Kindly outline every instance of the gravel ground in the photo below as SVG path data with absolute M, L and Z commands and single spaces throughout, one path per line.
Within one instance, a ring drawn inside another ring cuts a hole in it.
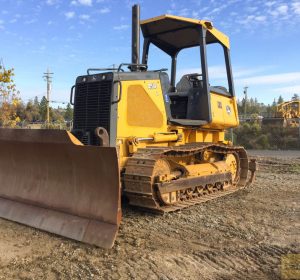
M 0 219 L 0 279 L 149 279 L 281 279 L 281 257 L 291 253 L 300 253 L 299 223 L 300 175 L 300 154 L 279 152 L 250 151 L 250 155 L 258 158 L 260 167 L 255 184 L 251 187 L 213 201 L 207 202 L 176 213 L 159 216 L 134 210 L 128 206 L 123 205 L 123 220 L 114 249 L 106 250 L 83 244 L 8 221 Z

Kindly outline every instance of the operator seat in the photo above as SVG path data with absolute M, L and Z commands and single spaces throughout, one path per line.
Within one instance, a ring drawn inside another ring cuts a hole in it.
M 196 120 L 200 120 L 204 119 L 201 113 L 201 106 L 206 106 L 202 99 L 203 93 L 203 83 L 200 78 L 201 74 L 196 73 L 184 75 L 176 85 L 176 92 L 169 94 L 171 101 L 171 113 L 174 119 L 179 119 Z

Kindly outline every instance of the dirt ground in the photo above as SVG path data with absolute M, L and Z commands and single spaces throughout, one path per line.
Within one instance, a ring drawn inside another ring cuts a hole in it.
M 258 159 L 260 167 L 255 184 L 251 187 L 213 201 L 207 202 L 176 213 L 158 216 L 137 211 L 127 206 L 123 206 L 123 220 L 114 249 L 106 250 L 83 244 L 1 219 L 0 224 L 0 279 L 159 279 L 163 280 L 172 279 L 280 279 L 281 257 L 291 253 L 300 253 L 300 209 L 299 205 L 300 195 L 300 152 L 275 152 L 251 151 L 250 153 Z

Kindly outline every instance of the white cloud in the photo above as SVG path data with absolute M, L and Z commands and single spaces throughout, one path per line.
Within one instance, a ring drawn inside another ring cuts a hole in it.
M 221 65 L 219 66 L 212 66 L 208 67 L 209 77 L 213 78 L 214 79 L 222 79 L 226 78 L 226 70 L 225 66 L 221 66 Z
M 295 83 L 300 81 L 300 72 L 291 72 L 287 73 L 284 73 L 269 75 L 253 76 L 248 78 L 236 79 L 236 83 L 242 85 L 246 85 L 244 84 L 251 85 L 271 85 L 289 83 Z
M 176 76 L 178 80 L 179 79 L 184 75 L 186 74 L 197 73 L 201 73 L 201 71 L 200 67 L 198 68 L 192 68 L 178 69 Z
M 106 7 L 99 10 L 100 15 L 101 14 L 105 14 L 110 13 L 110 9 Z
M 296 84 L 298 85 L 283 87 L 277 88 L 272 91 L 283 94 L 289 94 L 300 93 L 300 84 Z
M 295 14 L 300 15 L 300 2 L 294 2 L 296 3 L 292 3 L 292 8 Z
M 217 7 L 213 9 L 209 12 L 208 11 L 208 15 L 214 14 L 218 14 L 232 4 L 234 4 L 228 1 L 227 2 L 227 3 L 222 5 L 218 5 Z
M 82 5 L 91 6 L 92 4 L 92 0 L 78 0 L 78 2 Z
M 70 12 L 66 12 L 65 15 L 65 16 L 67 19 L 71 19 L 75 17 L 75 12 L 71 11 Z
M 250 68 L 238 67 L 233 66 L 233 77 L 236 78 L 248 77 L 252 75 L 256 75 L 259 73 L 265 72 L 270 70 L 271 69 L 275 67 L 271 66 L 259 66 L 254 68 Z
M 286 5 L 280 5 L 277 9 L 277 10 L 279 13 L 279 14 L 283 15 L 287 14 L 288 10 L 288 6 Z
M 0 25 L 3 25 L 4 23 L 4 21 L 2 20 L 0 20 Z
M 221 11 L 221 7 L 216 7 L 218 8 L 214 8 L 210 13 L 217 13 Z
M 248 15 L 247 17 L 241 20 L 239 20 L 239 23 L 244 25 L 249 26 L 249 24 L 257 22 L 255 23 L 262 23 L 266 21 L 267 19 L 267 17 L 266 16 L 256 15 L 258 16 L 254 15 Z
M 225 66 L 219 65 L 215 65 L 217 66 L 210 66 L 208 69 L 210 79 L 211 78 L 215 80 L 223 79 L 227 77 L 226 74 L 226 70 Z M 187 68 L 179 69 L 176 76 L 180 79 L 183 75 L 187 74 L 196 73 L 200 73 L 202 72 L 200 68 L 200 67 L 198 68 Z
M 192 18 L 196 19 L 199 18 L 199 12 L 195 11 L 192 11 L 192 16 L 191 14 Z
M 283 4 L 279 6 L 275 9 L 274 10 L 272 6 L 271 9 L 270 11 L 269 9 L 269 14 L 270 14 L 275 17 L 284 16 L 288 14 L 288 6 L 285 4 Z
M 253 68 L 246 68 L 237 66 L 233 66 L 233 76 L 235 81 L 237 78 L 241 78 L 246 79 L 245 77 L 248 77 L 252 75 L 256 75 L 259 73 L 263 72 L 268 71 L 274 67 L 272 66 L 260 66 Z M 215 80 L 221 80 L 226 79 L 227 75 L 225 65 L 213 65 L 208 67 L 209 75 L 209 77 L 214 79 Z M 179 69 L 176 76 L 180 77 L 184 75 L 184 74 L 193 73 L 201 73 L 201 71 L 200 67 L 198 68 L 187 68 Z
M 273 5 L 277 3 L 274 1 L 268 1 L 264 3 L 266 4 L 265 5 L 269 7 L 273 6 Z
M 71 5 L 79 5 L 88 6 L 92 6 L 93 2 L 92 4 L 92 0 L 73 0 L 72 2 L 71 0 Z
M 189 10 L 186 8 L 184 8 L 180 10 L 179 9 L 178 13 L 180 16 L 187 17 L 189 14 Z
M 90 15 L 86 14 L 83 14 L 78 17 L 82 20 L 89 20 L 90 19 Z
M 281 94 L 289 94 L 300 93 L 300 72 L 295 72 L 281 73 L 269 75 L 259 75 L 259 72 L 264 72 L 274 67 L 272 66 L 262 66 L 255 68 L 249 68 L 233 67 L 234 84 L 238 88 L 245 86 L 257 87 L 257 86 L 269 88 L 270 92 Z M 219 84 L 226 85 L 226 74 L 225 67 L 220 65 L 217 65 L 209 67 L 209 79 L 212 84 Z M 178 81 L 184 74 L 193 73 L 201 73 L 201 68 L 187 68 L 185 69 L 180 69 L 177 74 Z
M 54 5 L 58 3 L 60 1 L 58 0 L 47 0 L 46 3 L 48 5 Z
M 266 19 L 266 16 L 256 16 L 255 19 L 257 21 L 262 22 L 266 21 L 267 17 Z
M 124 25 L 114 26 L 113 29 L 116 30 L 124 30 L 129 28 L 129 25 L 123 24 Z

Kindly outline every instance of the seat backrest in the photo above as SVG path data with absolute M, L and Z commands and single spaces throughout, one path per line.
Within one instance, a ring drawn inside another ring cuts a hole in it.
M 207 112 L 207 97 L 204 93 L 203 85 L 203 81 L 199 79 L 190 79 L 191 76 L 201 76 L 198 74 L 189 74 L 183 76 L 177 84 L 175 92 L 168 92 L 168 96 L 170 100 L 170 113 L 173 119 L 180 119 L 205 121 L 208 119 Z M 167 77 L 162 78 L 161 76 L 161 81 Z
M 177 92 L 185 92 L 188 97 L 186 112 L 186 119 L 197 120 L 205 119 L 208 117 L 203 115 L 201 108 L 204 104 L 205 98 L 203 98 L 203 81 L 198 77 L 201 77 L 201 74 L 195 73 L 191 74 L 187 74 L 183 76 L 177 84 L 176 86 Z
M 176 85 L 176 91 L 179 92 L 183 92 L 187 93 L 189 90 L 189 89 L 193 87 L 193 85 L 189 79 L 189 76 L 187 75 L 183 75 L 185 76 L 182 76 L 180 80 Z
M 205 102 L 204 104 L 203 87 L 203 82 L 199 83 L 199 87 L 194 88 L 190 88 L 188 92 L 188 96 L 187 113 L 187 119 L 195 120 L 199 120 L 206 119 L 206 116 L 203 116 L 202 106 L 206 106 Z

